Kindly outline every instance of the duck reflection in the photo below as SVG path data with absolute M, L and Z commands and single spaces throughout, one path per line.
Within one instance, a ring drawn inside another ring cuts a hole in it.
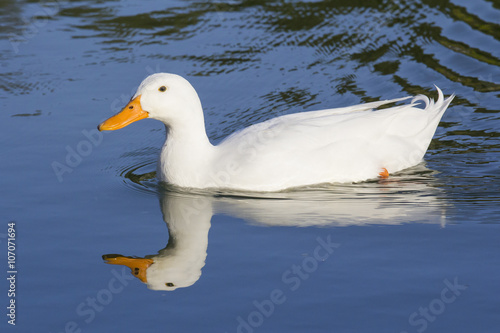
M 207 255 L 208 235 L 211 224 L 211 219 L 214 214 L 222 214 L 243 219 L 248 222 L 268 226 L 341 226 L 377 224 L 382 225 L 396 225 L 406 223 L 435 223 L 444 226 L 447 204 L 440 189 L 432 186 L 433 177 L 429 175 L 416 177 L 393 177 L 392 181 L 346 185 L 283 193 L 270 194 L 266 197 L 258 197 L 242 196 L 240 192 L 233 195 L 201 194 L 184 193 L 169 189 L 160 193 L 160 204 L 164 220 L 167 225 L 169 237 L 167 246 L 155 255 L 149 255 L 143 258 L 131 257 L 113 254 L 104 255 L 103 259 L 109 264 L 124 265 L 130 268 L 133 275 L 147 285 L 149 289 L 171 291 L 176 289 L 193 285 L 201 276 Z
M 167 246 L 155 255 L 149 255 L 144 258 L 127 257 L 113 254 L 104 255 L 103 259 L 109 264 L 123 265 L 131 268 L 132 274 L 143 282 L 147 284 L 148 288 L 155 290 L 166 290 L 171 291 L 179 288 L 191 286 L 200 278 L 207 254 L 208 236 L 212 214 L 212 206 L 209 197 L 178 194 L 165 192 L 161 194 L 160 202 L 163 218 L 167 225 L 169 236 Z

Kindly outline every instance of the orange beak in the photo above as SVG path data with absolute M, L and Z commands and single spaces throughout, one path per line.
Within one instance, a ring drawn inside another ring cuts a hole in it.
M 106 262 L 108 264 L 118 265 L 122 265 L 126 266 L 130 268 L 133 275 L 139 279 L 144 283 L 147 283 L 147 277 L 146 272 L 147 268 L 153 264 L 153 259 L 127 257 L 119 255 L 106 255 L 102 257 Z
M 108 130 L 115 130 L 120 129 L 134 122 L 148 117 L 149 116 L 148 112 L 144 111 L 141 106 L 140 100 L 141 96 L 139 95 L 134 99 L 129 102 L 122 110 L 122 111 L 101 123 L 98 127 L 99 131 Z

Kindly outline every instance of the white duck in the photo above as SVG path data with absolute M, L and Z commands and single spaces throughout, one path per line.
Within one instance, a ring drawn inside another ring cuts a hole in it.
M 160 180 L 180 187 L 197 188 L 221 188 L 252 191 L 277 191 L 289 188 L 322 183 L 334 183 L 357 182 L 382 177 L 418 164 L 424 156 L 441 118 L 454 96 L 444 99 L 441 90 L 437 88 L 439 96 L 436 102 L 423 95 L 416 96 L 410 104 L 377 110 L 382 105 L 401 101 L 410 97 L 362 104 L 348 107 L 290 114 L 253 125 L 232 134 L 216 146 L 211 144 L 206 134 L 202 106 L 196 91 L 187 80 L 177 75 L 157 72 L 143 81 L 127 106 L 119 113 L 100 124 L 99 130 L 114 130 L 122 128 L 140 119 L 149 118 L 160 120 L 166 125 L 167 138 L 160 155 L 157 174 Z M 426 103 L 425 109 L 415 107 L 420 100 Z

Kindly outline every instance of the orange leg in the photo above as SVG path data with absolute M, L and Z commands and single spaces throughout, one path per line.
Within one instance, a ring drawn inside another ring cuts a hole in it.
M 389 178 L 389 173 L 386 168 L 382 168 L 382 170 L 379 174 L 380 178 L 385 179 Z

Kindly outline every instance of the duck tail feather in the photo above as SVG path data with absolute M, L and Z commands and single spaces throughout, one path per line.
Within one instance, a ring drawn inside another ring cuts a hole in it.
M 434 85 L 438 93 L 438 98 L 436 101 L 422 94 L 418 95 L 413 98 L 411 103 L 414 104 L 420 102 L 424 102 L 425 106 L 424 110 L 429 111 L 434 111 L 438 115 L 442 115 L 448 107 L 451 102 L 455 96 L 455 93 L 445 99 L 442 91 L 438 86 Z

